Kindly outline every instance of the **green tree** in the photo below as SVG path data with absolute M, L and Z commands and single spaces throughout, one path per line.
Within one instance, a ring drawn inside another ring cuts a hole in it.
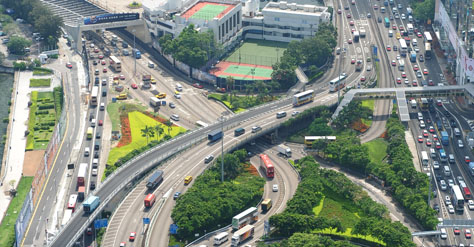
M 5 54 L 1 52 L 0 53 L 0 65 L 2 65 L 5 59 Z
M 155 124 L 154 131 L 155 131 L 157 140 L 159 139 L 159 135 L 160 137 L 164 132 L 164 131 L 163 127 L 159 124 L 157 124 L 156 126 Z
M 13 54 L 20 55 L 24 55 L 25 53 L 25 48 L 30 46 L 32 42 L 22 37 L 20 37 L 14 36 L 10 38 L 10 40 L 7 45 L 8 51 Z
M 172 135 L 170 133 L 172 129 L 173 121 L 172 123 L 171 119 L 167 119 L 163 124 L 165 124 L 167 127 L 168 135 Z
M 61 34 L 61 28 L 64 24 L 62 18 L 59 16 L 52 14 L 50 15 L 43 15 L 36 19 L 34 23 L 35 29 L 40 33 L 42 37 L 46 37 L 47 43 L 52 46 L 56 44 Z
M 332 134 L 333 132 L 332 128 L 328 125 L 328 121 L 326 119 L 322 118 L 316 118 L 311 124 L 309 127 L 309 134 L 312 136 L 328 136 Z
M 141 129 L 142 135 L 142 137 L 146 137 L 147 143 L 148 145 L 148 139 L 152 137 L 154 137 L 155 133 L 153 128 L 151 127 L 145 126 L 145 128 L 143 129 Z
M 229 90 L 230 91 L 235 89 L 235 80 L 232 76 L 228 76 L 226 79 L 227 90 Z
M 423 0 L 425 1 L 418 2 L 414 2 L 414 5 L 413 14 L 415 18 L 421 20 L 425 22 L 428 20 L 432 20 L 434 19 L 435 9 L 435 0 Z

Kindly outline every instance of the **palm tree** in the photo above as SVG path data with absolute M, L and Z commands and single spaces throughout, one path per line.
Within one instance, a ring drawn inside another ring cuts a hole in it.
M 158 125 L 155 125 L 154 130 L 157 135 L 156 136 L 158 141 L 159 136 L 161 136 L 164 132 L 163 126 L 162 128 L 160 124 L 156 124 Z
M 154 132 L 153 128 L 147 126 L 146 125 L 144 129 L 141 129 L 142 135 L 144 137 L 146 137 L 147 141 L 147 145 L 148 143 L 149 136 L 150 137 L 154 137 L 155 132 Z
M 170 132 L 172 128 L 173 123 L 172 123 L 171 119 L 167 119 L 164 123 L 168 128 L 168 135 L 170 135 Z

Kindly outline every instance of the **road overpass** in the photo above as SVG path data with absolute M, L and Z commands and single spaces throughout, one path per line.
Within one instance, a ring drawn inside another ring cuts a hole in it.
M 469 102 L 474 103 L 474 84 L 470 83 L 462 86 L 439 86 L 417 87 L 386 88 L 356 89 L 352 89 L 345 93 L 343 99 L 332 116 L 333 120 L 339 115 L 340 111 L 354 99 L 380 99 L 384 98 L 397 100 L 399 116 L 402 122 L 406 122 L 410 121 L 410 118 L 408 110 L 407 98 L 432 97 L 464 96 Z
M 143 19 L 105 23 L 84 25 L 83 18 L 110 13 L 108 11 L 91 3 L 91 2 L 83 0 L 41 0 L 53 13 L 63 18 L 66 32 L 72 37 L 73 41 L 71 46 L 80 53 L 82 52 L 82 44 L 81 40 L 82 36 L 82 32 L 87 31 L 105 30 L 110 29 L 124 28 L 131 33 L 133 32 L 136 36 L 139 39 L 146 43 L 151 42 L 151 37 L 149 32 Z

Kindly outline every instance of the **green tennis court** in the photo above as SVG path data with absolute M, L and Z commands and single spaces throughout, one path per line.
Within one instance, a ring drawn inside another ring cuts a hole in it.
M 258 65 L 271 66 L 277 62 L 282 56 L 287 47 L 288 43 L 273 41 L 251 39 L 247 39 L 242 43 L 240 47 L 235 50 L 230 56 L 225 59 L 225 61 L 237 63 L 253 64 Z
M 224 73 L 235 74 L 245 75 L 249 77 L 267 77 L 271 78 L 272 70 L 273 69 L 266 68 L 256 67 L 240 64 L 242 65 L 231 65 L 227 67 L 224 71 Z
M 217 5 L 211 4 L 207 4 L 201 8 L 195 13 L 190 17 L 194 19 L 207 20 L 211 20 L 216 17 L 222 12 L 229 7 L 227 6 Z

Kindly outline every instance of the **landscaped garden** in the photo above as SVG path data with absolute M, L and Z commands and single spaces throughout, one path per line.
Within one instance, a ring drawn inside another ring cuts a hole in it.
M 5 215 L 1 223 L 0 228 L 0 246 L 13 246 L 15 241 L 15 231 L 14 227 L 20 211 L 23 205 L 23 203 L 31 187 L 32 182 L 34 177 L 22 177 L 18 184 L 16 196 L 12 199 Z
M 32 91 L 30 97 L 30 103 L 31 101 L 29 116 L 27 141 L 26 150 L 46 149 L 50 139 L 56 123 L 58 115 L 60 115 L 62 107 L 62 91 L 59 86 L 54 92 L 44 92 Z
M 217 100 L 221 102 L 234 112 L 237 113 L 244 111 L 249 108 L 262 104 L 278 99 L 276 98 L 278 97 L 269 95 L 270 94 L 259 96 L 261 95 L 255 96 L 238 96 L 230 94 L 220 94 L 214 93 L 216 94 L 208 94 L 208 98 Z
M 112 122 L 113 130 L 120 129 L 121 137 L 115 147 L 111 149 L 107 162 L 108 166 L 106 168 L 105 177 L 111 173 L 118 167 L 140 153 L 156 145 L 162 141 L 167 140 L 181 133 L 186 132 L 186 129 L 173 124 L 170 120 L 146 111 L 144 111 L 142 107 L 130 104 L 122 103 L 108 104 L 107 110 Z
M 39 67 L 37 67 L 33 69 L 33 75 L 37 76 L 38 74 L 38 76 L 45 75 L 49 75 L 53 74 L 53 71 L 51 69 L 47 68 Z

